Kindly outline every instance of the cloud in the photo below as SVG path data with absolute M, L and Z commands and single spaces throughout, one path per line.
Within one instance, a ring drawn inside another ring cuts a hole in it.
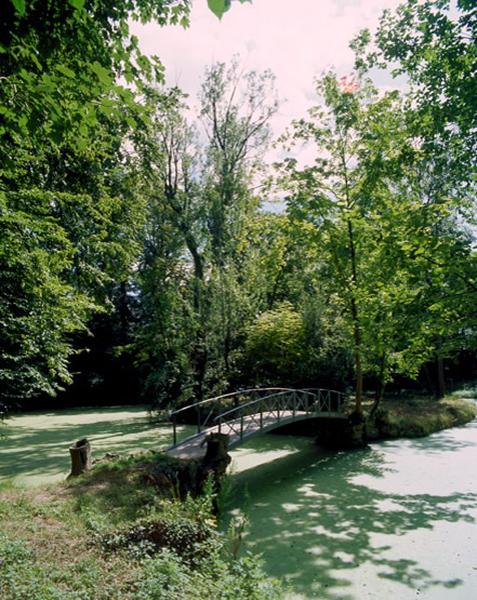
M 273 123 L 273 131 L 279 135 L 293 118 L 302 117 L 313 103 L 314 93 L 314 79 L 333 65 L 339 74 L 349 74 L 353 65 L 353 54 L 347 44 L 365 26 L 375 31 L 383 8 L 395 8 L 400 0 L 254 0 L 250 3 L 233 2 L 231 10 L 220 21 L 208 10 L 206 0 L 194 0 L 190 26 L 186 31 L 177 26 L 160 27 L 154 24 L 145 25 L 133 24 L 132 31 L 138 36 L 142 50 L 149 54 L 157 54 L 165 66 L 168 85 L 178 85 L 194 99 L 198 92 L 204 67 L 215 61 L 228 61 L 235 55 L 239 55 L 244 68 L 262 70 L 269 68 L 276 74 L 278 94 L 284 101 Z

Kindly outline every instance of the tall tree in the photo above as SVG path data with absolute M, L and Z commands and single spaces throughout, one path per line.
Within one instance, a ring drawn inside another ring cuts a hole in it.
M 145 192 L 152 206 L 159 207 L 182 242 L 183 251 L 190 265 L 184 285 L 177 292 L 190 297 L 191 317 L 194 324 L 188 330 L 194 332 L 189 339 L 189 353 L 195 399 L 199 399 L 208 391 L 222 390 L 227 384 L 232 370 L 231 357 L 243 323 L 243 316 L 249 308 L 240 271 L 243 265 L 244 255 L 241 241 L 248 217 L 257 210 L 258 200 L 250 191 L 261 165 L 257 152 L 260 145 L 262 152 L 268 138 L 268 122 L 275 109 L 276 103 L 269 93 L 272 87 L 271 74 L 241 74 L 236 63 L 229 68 L 220 63 L 207 69 L 201 93 L 201 112 L 206 134 L 206 144 L 200 144 L 200 135 L 186 122 L 183 99 L 177 91 L 170 93 L 169 102 L 157 108 L 153 128 L 143 149 L 148 174 Z
M 226 381 L 231 371 L 230 356 L 236 341 L 243 312 L 244 296 L 236 293 L 241 287 L 241 260 L 237 253 L 237 245 L 243 235 L 247 217 L 257 211 L 258 199 L 250 190 L 257 182 L 264 165 L 263 156 L 270 138 L 269 121 L 277 109 L 273 74 L 269 71 L 259 74 L 254 71 L 242 73 L 238 63 L 235 59 L 228 68 L 224 63 L 217 63 L 206 71 L 201 93 L 201 115 L 208 139 L 204 175 L 204 197 L 206 204 L 209 245 L 217 308 L 221 316 L 219 320 L 221 332 L 217 340 L 221 348 L 224 374 Z
M 135 201 L 125 140 L 133 140 L 135 127 L 145 119 L 145 111 L 139 100 L 145 82 L 162 74 L 160 65 L 142 55 L 134 38 L 129 35 L 128 18 L 176 20 L 187 16 L 188 5 L 184 2 L 174 2 L 159 6 L 153 2 L 109 3 L 56 2 L 48 0 L 7 3 L 0 18 L 0 196 L 0 258 L 3 283 L 0 310 L 4 335 L 0 347 L 0 399 L 5 402 L 42 392 L 52 393 L 69 379 L 68 360 L 74 351 L 72 333 L 86 329 L 92 310 L 102 310 L 110 305 L 115 285 L 123 282 L 137 251 L 137 229 L 140 223 L 141 204 Z M 120 75 L 129 83 L 123 86 L 117 82 Z
M 462 327 L 463 303 L 456 304 L 460 291 L 453 296 L 442 292 L 455 283 L 457 266 L 464 256 L 469 263 L 475 264 L 471 246 L 464 236 L 449 228 L 449 214 L 456 199 L 444 193 L 427 195 L 422 180 L 426 154 L 412 146 L 413 127 L 409 127 L 404 105 L 395 92 L 378 98 L 367 84 L 345 78 L 339 81 L 330 74 L 319 83 L 324 103 L 311 111 L 311 120 L 297 123 L 295 134 L 298 140 L 316 141 L 317 157 L 313 166 L 299 170 L 293 160 L 288 161 L 289 207 L 291 216 L 305 223 L 322 252 L 318 268 L 322 282 L 331 300 L 342 305 L 354 351 L 356 382 L 356 413 L 362 413 L 363 376 L 366 372 L 376 374 L 380 381 L 377 402 L 382 395 L 383 384 L 397 371 L 416 376 L 419 367 L 435 353 L 439 339 L 455 330 L 456 322 Z
M 477 21 L 474 2 L 470 0 L 458 0 L 455 4 L 447 0 L 406 0 L 393 11 L 388 9 L 383 12 L 377 32 L 373 35 L 367 30 L 362 31 L 352 44 L 357 53 L 357 67 L 364 71 L 374 67 L 390 70 L 393 76 L 405 76 L 409 84 L 408 111 L 415 113 L 416 136 L 420 137 L 423 146 L 433 157 L 436 167 L 445 172 L 448 182 L 452 178 L 456 183 L 456 187 L 475 187 L 475 175 L 477 148 L 477 114 L 475 100 L 477 93 Z
M 352 44 L 357 52 L 357 67 L 364 72 L 372 67 L 389 68 L 394 76 L 405 75 L 409 88 L 406 98 L 406 110 L 413 140 L 419 151 L 418 179 L 421 197 L 426 198 L 426 203 L 446 207 L 447 217 L 437 219 L 434 234 L 448 240 L 450 230 L 467 238 L 469 244 L 472 228 L 464 235 L 461 226 L 465 222 L 475 226 L 475 212 L 477 129 L 475 97 L 477 93 L 477 20 L 473 2 L 458 0 L 453 6 L 448 0 L 427 0 L 423 2 L 408 0 L 393 11 L 385 10 L 376 33 L 373 37 L 368 31 L 362 31 Z M 471 260 L 467 268 L 460 269 L 460 296 L 472 297 L 475 292 L 473 268 Z M 436 359 L 439 375 L 439 394 L 444 393 L 442 359 L 446 352 L 447 344 L 441 336 L 442 352 L 436 349 Z M 438 259 L 429 257 L 435 266 L 440 263 Z M 452 260 L 445 262 L 450 267 L 456 263 Z

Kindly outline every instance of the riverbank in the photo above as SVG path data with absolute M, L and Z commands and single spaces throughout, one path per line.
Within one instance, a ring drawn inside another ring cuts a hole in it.
M 373 418 L 368 419 L 366 431 L 368 440 L 373 441 L 390 439 L 423 437 L 435 432 L 462 425 L 472 421 L 477 415 L 476 405 L 469 399 L 457 396 L 449 396 L 439 400 L 429 397 L 387 398 L 383 401 Z M 366 408 L 370 409 L 371 401 Z
M 100 408 L 83 408 L 49 411 L 40 411 L 12 414 L 0 424 L 0 488 L 6 484 L 12 484 L 16 487 L 24 487 L 43 486 L 64 481 L 70 470 L 70 461 L 69 448 L 76 440 L 87 438 L 91 443 L 93 459 L 97 459 L 107 453 L 120 455 L 152 449 L 159 450 L 167 448 L 172 442 L 172 428 L 170 424 L 156 422 L 150 418 L 148 407 L 135 405 Z M 188 436 L 194 429 L 187 426 L 181 426 L 178 432 L 179 436 Z

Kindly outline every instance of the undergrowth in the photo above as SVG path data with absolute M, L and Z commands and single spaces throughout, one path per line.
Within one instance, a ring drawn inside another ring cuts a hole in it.
M 140 458 L 117 461 L 98 466 L 92 473 L 72 483 L 41 490 L 25 490 L 5 489 L 0 496 L 0 599 L 8 600 L 272 600 L 281 597 L 281 588 L 277 582 L 266 577 L 257 558 L 249 554 L 237 558 L 237 535 L 233 528 L 226 534 L 220 532 L 213 511 L 213 495 L 211 481 L 202 497 L 180 501 L 173 497 L 161 497 L 153 487 L 143 483 Z

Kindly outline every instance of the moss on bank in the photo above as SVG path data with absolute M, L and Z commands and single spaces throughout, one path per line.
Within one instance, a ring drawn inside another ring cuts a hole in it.
M 451 396 L 440 400 L 428 397 L 419 397 L 391 399 L 385 399 L 373 418 L 367 420 L 367 435 L 369 440 L 422 437 L 441 430 L 465 424 L 473 420 L 477 414 L 476 405 L 466 399 Z
M 4 489 L 0 494 L 0 597 L 4 600 L 157 600 L 272 600 L 281 597 L 280 585 L 266 577 L 256 559 L 249 555 L 235 560 L 233 550 L 234 540 L 218 531 L 212 508 L 211 486 L 203 496 L 181 502 L 173 497 L 161 495 L 156 488 L 144 482 L 144 473 L 153 461 L 164 455 L 150 455 L 99 465 L 93 471 L 71 483 L 36 490 Z

